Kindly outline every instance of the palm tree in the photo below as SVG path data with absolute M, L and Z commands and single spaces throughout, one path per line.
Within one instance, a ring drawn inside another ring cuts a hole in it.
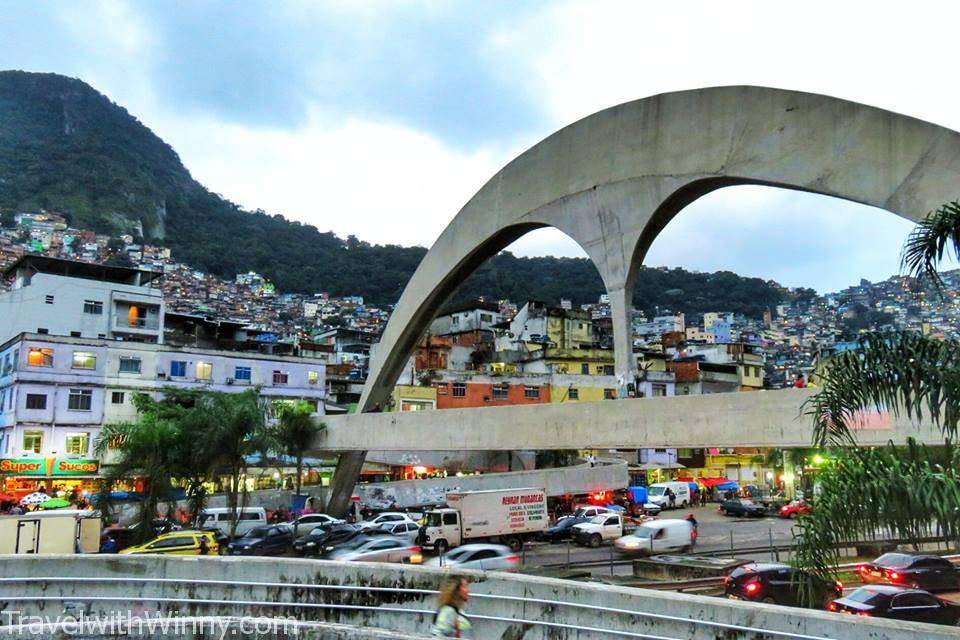
M 313 407 L 304 401 L 293 405 L 279 405 L 279 420 L 272 434 L 273 438 L 280 453 L 295 457 L 296 461 L 296 468 L 295 491 L 298 497 L 301 492 L 303 460 L 305 453 L 315 441 L 317 435 L 326 428 L 325 424 L 316 421 L 310 416 L 314 411 Z M 297 536 L 297 524 L 294 528 L 294 535 Z
M 859 339 L 858 348 L 832 357 L 823 366 L 820 391 L 805 402 L 805 412 L 814 422 L 814 445 L 830 447 L 828 462 L 817 472 L 821 488 L 814 511 L 800 520 L 795 539 L 798 561 L 824 576 L 830 574 L 839 560 L 838 542 L 875 539 L 880 534 L 914 541 L 930 533 L 939 533 L 955 546 L 960 544 L 960 452 L 953 446 L 960 424 L 960 340 L 939 340 L 911 332 L 868 334 Z M 930 282 L 941 296 L 945 294 L 938 268 L 946 254 L 960 257 L 960 203 L 952 202 L 933 212 L 918 224 L 905 243 L 901 258 L 902 270 L 922 282 Z M 944 446 L 926 446 L 909 439 L 906 447 L 859 448 L 855 436 L 858 423 L 868 412 L 884 410 L 916 420 L 929 420 L 942 430 Z
M 173 421 L 157 418 L 156 413 L 147 413 L 139 423 L 105 425 L 95 448 L 96 455 L 101 459 L 115 451 L 100 483 L 98 505 L 104 518 L 109 518 L 113 507 L 111 492 L 116 483 L 131 480 L 138 477 L 144 479 L 144 499 L 139 505 L 138 525 L 134 535 L 138 542 L 142 542 L 153 536 L 152 521 L 157 514 L 159 504 L 167 501 L 172 511 L 173 497 L 172 481 L 179 463 L 175 455 L 177 443 L 181 436 L 178 425 Z

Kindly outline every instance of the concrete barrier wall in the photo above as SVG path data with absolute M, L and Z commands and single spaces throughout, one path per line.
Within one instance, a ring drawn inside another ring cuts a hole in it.
M 141 615 L 161 611 L 193 616 L 232 615 L 295 616 L 303 620 L 371 627 L 416 634 L 429 631 L 436 588 L 447 572 L 419 567 L 264 558 L 224 558 L 124 556 L 77 557 L 73 556 L 3 556 L 0 589 L 6 624 L 15 621 L 11 611 L 55 617 L 64 611 L 91 616 L 132 609 Z M 802 639 L 944 640 L 958 637 L 953 628 L 852 617 L 838 614 L 671 593 L 508 574 L 463 572 L 473 579 L 467 611 L 475 625 L 473 637 L 534 640 L 550 638 L 653 637 L 704 640 L 751 638 Z M 149 598 L 167 598 L 164 603 Z

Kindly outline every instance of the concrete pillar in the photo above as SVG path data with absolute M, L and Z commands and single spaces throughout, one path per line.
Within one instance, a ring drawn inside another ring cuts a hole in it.
M 331 487 L 331 494 L 327 509 L 327 514 L 340 518 L 345 517 L 350 506 L 354 488 L 359 478 L 366 457 L 367 451 L 350 451 L 342 453 L 339 457 Z
M 622 285 L 616 288 L 608 288 L 607 292 L 610 300 L 613 332 L 615 363 L 615 372 L 618 377 L 622 376 L 626 383 L 632 383 L 637 372 L 637 364 L 633 352 L 632 319 L 632 286 Z

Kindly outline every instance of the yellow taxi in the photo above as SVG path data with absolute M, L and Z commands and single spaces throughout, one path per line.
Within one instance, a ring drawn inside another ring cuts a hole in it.
M 178 531 L 161 535 L 150 541 L 140 545 L 135 545 L 119 551 L 120 554 L 162 554 L 185 555 L 201 555 L 201 539 L 205 542 L 207 550 L 206 555 L 217 555 L 220 549 L 215 536 L 212 532 L 202 531 Z

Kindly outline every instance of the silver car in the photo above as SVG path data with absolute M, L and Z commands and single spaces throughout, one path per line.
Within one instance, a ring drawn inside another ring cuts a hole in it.
M 521 563 L 521 558 L 506 546 L 502 545 L 477 543 L 460 546 L 452 550 L 442 558 L 443 562 L 442 566 L 460 569 L 510 571 L 518 569 Z M 426 566 L 439 567 L 441 563 L 441 557 L 433 557 L 427 561 Z
M 394 537 L 381 536 L 370 539 L 362 539 L 355 545 L 348 544 L 333 552 L 329 559 L 343 561 L 384 562 L 420 564 L 423 560 L 420 548 L 406 540 Z
M 411 522 L 400 521 L 398 522 L 387 522 L 380 525 L 373 531 L 380 531 L 408 541 L 412 544 L 415 543 L 419 532 L 420 526 Z

